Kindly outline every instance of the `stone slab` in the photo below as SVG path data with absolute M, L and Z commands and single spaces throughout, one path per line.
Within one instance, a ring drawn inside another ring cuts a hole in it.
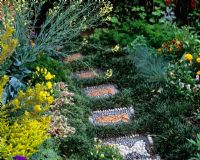
M 95 125 L 98 126 L 115 125 L 123 123 L 129 123 L 134 114 L 134 110 L 133 107 L 128 107 L 130 108 L 123 107 L 125 108 L 119 108 L 106 110 L 96 111 L 92 112 L 92 114 L 89 118 L 89 121 Z
M 119 92 L 115 85 L 109 84 L 105 84 L 101 85 L 89 87 L 84 88 L 84 93 L 88 96 L 92 98 L 106 98 L 116 94 Z
M 103 143 L 106 144 L 114 146 L 118 148 L 120 152 L 123 156 L 125 160 L 160 160 L 160 157 L 157 155 L 151 155 L 151 148 L 153 145 L 153 140 L 151 136 L 144 136 L 137 134 L 136 135 L 132 135 L 120 137 L 110 138 L 102 140 Z
M 75 53 L 77 54 L 68 55 L 64 60 L 64 61 L 69 63 L 74 61 L 83 59 L 83 55 L 80 53 Z
M 101 75 L 102 73 L 102 71 L 98 69 L 93 69 L 95 70 L 90 70 L 78 71 L 74 73 L 73 72 L 73 77 L 80 79 L 89 79 L 97 77 Z

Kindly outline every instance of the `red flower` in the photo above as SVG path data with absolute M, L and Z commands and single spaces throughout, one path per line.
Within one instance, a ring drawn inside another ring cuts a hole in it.
M 196 1 L 195 0 L 191 0 L 191 9 L 195 9 L 196 7 Z
M 166 0 L 166 4 L 168 7 L 171 3 L 171 0 Z

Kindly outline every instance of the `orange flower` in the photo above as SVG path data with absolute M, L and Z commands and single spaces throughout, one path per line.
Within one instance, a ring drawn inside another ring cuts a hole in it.
M 200 75 L 200 70 L 198 70 L 196 74 L 199 75 Z

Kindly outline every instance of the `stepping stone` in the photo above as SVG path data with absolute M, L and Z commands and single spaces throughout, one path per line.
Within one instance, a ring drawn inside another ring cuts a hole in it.
M 98 69 L 94 69 L 96 70 L 92 70 L 80 71 L 73 73 L 73 76 L 80 79 L 88 79 L 98 77 L 101 73 L 102 75 L 102 71 Z
M 110 84 L 103 84 L 103 85 L 88 87 L 84 88 L 84 91 L 87 96 L 94 98 L 106 98 L 116 94 L 119 92 L 114 85 Z
M 65 47 L 63 46 L 56 46 L 56 50 L 59 51 L 60 51 Z
M 69 63 L 74 61 L 79 60 L 83 58 L 83 55 L 80 53 L 75 53 L 77 54 L 68 55 L 64 60 L 64 61 Z
M 115 138 L 111 138 L 102 140 L 103 143 L 106 144 L 117 147 L 123 156 L 125 160 L 160 160 L 160 157 L 156 155 L 152 156 L 150 152 L 151 150 L 151 146 L 153 146 L 153 141 L 151 136 L 132 135 L 131 135 L 129 136 L 127 136 Z
M 89 117 L 89 121 L 95 125 L 99 126 L 114 125 L 120 124 L 122 123 L 126 123 L 130 122 L 131 118 L 134 114 L 134 109 L 131 107 L 127 108 L 119 108 L 106 110 L 100 111 L 95 111 L 91 113 L 93 114 Z

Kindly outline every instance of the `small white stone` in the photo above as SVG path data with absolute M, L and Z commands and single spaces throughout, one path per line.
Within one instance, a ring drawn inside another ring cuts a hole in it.
M 133 114 L 134 114 L 134 110 L 131 106 L 130 108 L 130 112 Z
M 94 123 L 94 122 L 92 117 L 89 117 L 89 122 Z
M 147 137 L 150 144 L 151 145 L 153 145 L 153 139 L 149 134 Z

